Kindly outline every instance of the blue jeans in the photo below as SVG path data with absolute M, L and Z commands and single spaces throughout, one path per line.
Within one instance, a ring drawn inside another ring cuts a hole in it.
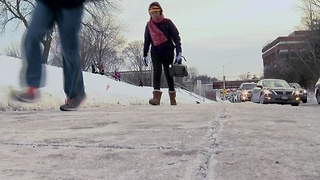
M 42 67 L 43 59 L 41 47 L 41 43 L 44 37 L 53 27 L 56 21 L 58 28 L 62 50 L 63 62 L 64 84 L 64 88 L 67 98 L 71 98 L 84 96 L 85 93 L 84 88 L 81 60 L 79 50 L 79 34 L 81 27 L 81 23 L 83 11 L 83 6 L 69 9 L 60 8 L 56 9 L 51 8 L 41 2 L 37 2 L 37 5 L 33 13 L 32 19 L 24 40 L 24 51 L 28 65 L 27 67 L 26 74 L 27 85 L 30 87 L 34 87 L 38 88 L 42 86 L 41 80 L 43 75 Z

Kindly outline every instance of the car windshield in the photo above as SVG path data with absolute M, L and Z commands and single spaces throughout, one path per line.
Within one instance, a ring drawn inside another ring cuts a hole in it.
M 290 86 L 286 81 L 282 80 L 264 80 L 263 82 L 263 86 L 268 87 L 290 87 Z
M 250 84 L 243 84 L 242 89 L 247 90 L 251 90 L 257 85 L 254 83 Z

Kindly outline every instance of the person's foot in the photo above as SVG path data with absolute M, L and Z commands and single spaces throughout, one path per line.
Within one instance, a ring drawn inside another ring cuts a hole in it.
M 17 91 L 15 94 L 15 95 L 17 99 L 18 100 L 23 102 L 32 103 L 39 101 L 40 97 L 40 93 L 38 89 L 39 88 L 31 87 L 27 87 L 27 88 L 21 91 Z
M 66 104 L 61 105 L 60 108 L 61 111 L 77 111 L 79 109 L 86 99 L 86 95 L 85 95 L 81 97 L 71 98 L 73 99 L 67 99 L 65 103 Z

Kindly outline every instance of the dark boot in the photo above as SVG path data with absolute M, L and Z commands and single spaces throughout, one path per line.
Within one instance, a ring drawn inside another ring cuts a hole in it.
M 154 90 L 153 93 L 153 99 L 152 97 L 149 101 L 149 104 L 154 105 L 160 105 L 161 98 L 162 92 L 163 91 L 158 90 Z
M 176 91 L 169 91 L 170 103 L 172 105 L 177 105 L 176 98 L 175 100 L 176 96 Z

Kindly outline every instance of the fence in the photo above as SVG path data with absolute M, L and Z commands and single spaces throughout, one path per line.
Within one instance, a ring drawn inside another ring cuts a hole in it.
M 201 80 L 198 80 L 196 85 L 192 84 L 193 85 L 186 85 L 186 88 L 195 93 L 199 95 L 209 99 L 212 100 L 216 101 L 217 99 L 216 94 L 217 96 L 217 90 L 213 89 L 213 88 L 212 84 L 201 84 Z

